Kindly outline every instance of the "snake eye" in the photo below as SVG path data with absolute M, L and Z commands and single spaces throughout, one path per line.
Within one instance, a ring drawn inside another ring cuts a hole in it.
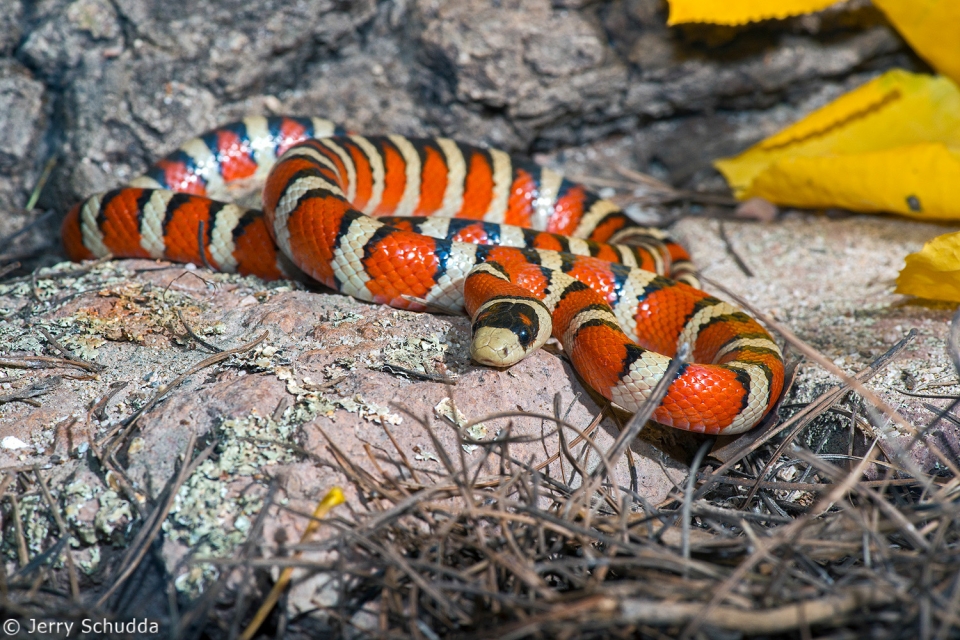
M 530 339 L 530 333 L 528 328 L 524 327 L 521 327 L 515 331 L 515 332 L 521 344 L 525 345 L 529 343 Z

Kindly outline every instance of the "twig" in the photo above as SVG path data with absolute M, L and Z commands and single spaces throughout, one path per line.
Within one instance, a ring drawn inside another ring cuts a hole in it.
M 223 349 L 206 341 L 195 333 L 183 316 L 182 312 L 179 308 L 177 311 L 177 315 L 190 337 L 202 346 L 215 353 L 224 353 Z
M 0 360 L 0 366 L 11 368 L 30 369 L 53 368 L 57 366 L 73 366 L 94 373 L 99 373 L 101 365 L 95 364 L 82 361 L 50 356 L 9 356 L 18 359 L 4 359 Z
M 31 399 L 49 393 L 59 386 L 62 382 L 62 376 L 49 376 L 38 381 L 23 389 L 13 391 L 9 393 L 0 395 L 0 404 L 15 401 L 21 401 L 40 406 L 38 402 Z
M 755 275 L 733 246 L 726 232 L 724 221 L 720 220 L 718 224 L 718 232 L 720 237 L 724 244 L 726 252 L 734 261 L 742 272 L 748 277 L 753 278 Z
M 695 501 L 691 508 L 691 512 L 699 515 L 723 519 L 723 520 L 734 523 L 738 523 L 742 520 L 774 523 L 781 524 L 788 524 L 794 521 L 794 518 L 768 514 L 721 508 L 709 504 L 702 501 Z
M 60 343 L 46 328 L 39 326 L 38 329 L 43 335 L 49 344 L 61 353 L 65 359 L 78 364 L 87 365 L 82 368 L 96 372 L 103 371 L 106 367 L 100 364 L 87 361 L 78 357 L 67 348 Z
M 9 273 L 21 267 L 21 262 L 15 261 L 0 268 L 0 280 L 4 277 Z
M 752 635 L 773 634 L 783 634 L 806 625 L 816 625 L 828 622 L 840 623 L 849 615 L 869 607 L 878 607 L 892 604 L 898 601 L 896 590 L 872 584 L 847 588 L 840 594 L 760 611 L 746 612 L 736 607 L 715 607 L 701 620 L 704 624 L 723 629 Z M 671 603 L 646 599 L 627 598 L 619 602 L 619 618 L 626 623 L 642 622 L 646 624 L 668 626 L 682 625 L 696 619 L 703 606 L 695 603 Z
M 125 420 L 120 422 L 117 426 L 102 438 L 97 445 L 101 445 L 115 435 L 121 429 L 125 429 L 124 433 L 129 433 L 142 415 L 151 409 L 159 400 L 189 377 L 198 371 L 223 361 L 234 355 L 250 350 L 262 342 L 270 333 L 265 330 L 259 337 L 252 341 L 234 349 L 230 349 L 211 356 L 199 362 L 169 383 L 160 388 L 148 402 Z M 122 435 L 117 440 L 117 446 L 123 439 Z

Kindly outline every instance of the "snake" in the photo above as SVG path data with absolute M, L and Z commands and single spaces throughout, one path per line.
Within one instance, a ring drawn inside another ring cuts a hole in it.
M 472 324 L 471 358 L 481 365 L 508 368 L 555 337 L 580 377 L 600 395 L 629 413 L 644 407 L 682 345 L 687 356 L 652 416 L 660 424 L 699 433 L 733 435 L 752 429 L 772 410 L 784 386 L 784 365 L 780 347 L 762 325 L 738 307 L 699 290 L 696 270 L 686 250 L 661 229 L 636 226 L 620 206 L 554 171 L 498 150 L 442 138 L 415 138 L 399 135 L 361 136 L 319 117 L 251 116 L 190 139 L 122 187 L 90 196 L 70 209 L 62 225 L 63 246 L 72 260 L 112 257 L 161 259 L 272 279 L 304 277 L 361 300 L 416 311 L 443 309 L 466 312 Z M 230 202 L 238 186 L 262 185 L 262 211 Z

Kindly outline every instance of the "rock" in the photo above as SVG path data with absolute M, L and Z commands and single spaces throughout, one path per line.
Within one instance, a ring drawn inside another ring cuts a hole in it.
M 746 200 L 739 204 L 735 210 L 735 216 L 741 218 L 755 220 L 763 222 L 772 222 L 776 217 L 779 211 L 778 207 L 769 201 L 758 197 L 754 197 Z
M 22 23 L 24 8 L 22 0 L 9 0 L 0 7 L 0 56 L 6 57 L 10 55 L 18 43 L 22 35 L 23 27 Z
M 39 138 L 45 124 L 43 109 L 44 87 L 32 77 L 29 70 L 13 61 L 5 60 L 0 63 L 0 107 L 7 116 L 7 125 L 0 130 L 0 170 L 7 176 L 22 170 L 24 164 L 29 165 L 37 155 Z
M 491 110 L 511 124 L 514 130 L 512 139 L 489 141 L 513 149 L 527 147 L 541 131 L 562 123 L 569 130 L 571 123 L 584 120 L 616 120 L 620 115 L 620 99 L 627 82 L 627 70 L 605 45 L 601 34 L 589 20 L 575 12 L 555 12 L 545 0 L 496 8 L 482 1 L 442 5 L 434 10 L 428 2 L 419 3 L 426 26 L 419 36 L 423 47 L 421 59 L 434 73 L 434 83 L 429 87 L 437 99 L 431 116 L 442 119 L 441 111 L 454 104 L 467 108 L 450 110 L 445 127 L 448 131 L 457 119 L 457 129 L 466 128 L 468 136 L 479 135 L 486 141 L 490 135 L 481 132 L 481 122 L 472 122 L 478 109 Z
M 12 233 L 28 220 L 20 211 L 25 204 L 31 188 L 39 173 L 39 166 L 45 146 L 41 142 L 47 122 L 47 115 L 45 107 L 46 94 L 44 85 L 35 79 L 28 69 L 11 59 L 0 59 L 0 115 L 4 122 L 0 123 L 0 213 L 0 238 Z

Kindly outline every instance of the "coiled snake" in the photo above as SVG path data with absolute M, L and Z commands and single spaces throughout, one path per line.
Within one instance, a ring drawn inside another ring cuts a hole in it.
M 689 343 L 693 362 L 685 363 L 653 417 L 660 423 L 696 432 L 736 434 L 754 427 L 776 402 L 784 382 L 782 354 L 768 332 L 740 309 L 700 291 L 687 252 L 662 231 L 634 226 L 620 208 L 548 169 L 519 161 L 501 151 L 476 147 L 444 138 L 366 137 L 348 134 L 319 118 L 250 117 L 192 139 L 123 188 L 90 197 L 70 210 L 61 230 L 68 255 L 77 260 L 109 255 L 189 262 L 271 279 L 295 275 L 297 269 L 327 286 L 360 299 L 407 309 L 424 309 L 411 296 L 441 307 L 465 309 L 473 323 L 472 358 L 482 364 L 508 367 L 555 336 L 584 380 L 603 396 L 630 411 L 638 410 L 662 376 L 679 343 Z M 263 213 L 220 201 L 231 183 L 264 179 Z

